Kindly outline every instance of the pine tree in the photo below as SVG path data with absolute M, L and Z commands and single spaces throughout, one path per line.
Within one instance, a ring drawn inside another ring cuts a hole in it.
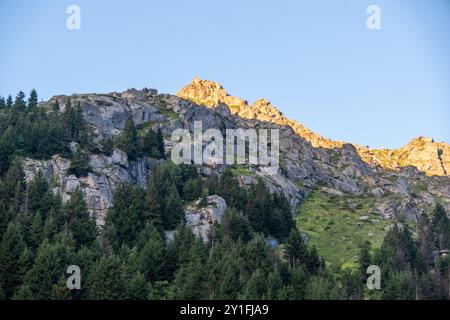
M 165 200 L 163 219 L 164 229 L 167 230 L 174 230 L 178 224 L 182 222 L 184 217 L 184 211 L 182 203 L 175 186 L 174 183 L 170 188 L 168 195 Z
M 118 138 L 116 144 L 117 148 L 124 151 L 128 156 L 129 160 L 134 160 L 140 156 L 141 156 L 141 150 L 139 141 L 136 128 L 132 116 L 126 120 L 124 131 L 123 131 Z
M 433 235 L 428 217 L 426 214 L 422 214 L 419 218 L 418 223 L 419 247 L 419 251 L 426 265 L 432 265 L 434 261 L 433 251 L 434 251 Z
M 31 231 L 30 229 L 31 235 L 31 239 L 33 246 L 33 248 L 37 249 L 41 243 L 43 239 L 43 224 L 40 212 L 38 210 L 34 215 L 31 226 Z
M 20 274 L 20 268 L 19 263 L 21 254 L 25 247 L 25 245 L 20 232 L 20 227 L 16 224 L 10 223 L 0 244 L 0 285 L 6 298 L 10 298 L 21 281 Z
M 143 219 L 144 223 L 149 222 L 153 224 L 160 232 L 164 231 L 162 218 L 164 210 L 164 204 L 163 199 L 160 188 L 159 183 L 156 178 L 152 178 L 149 183 L 149 185 L 145 197 L 145 204 L 143 214 Z
M 295 267 L 300 264 L 304 264 L 308 258 L 308 251 L 306 245 L 302 236 L 300 232 L 296 230 L 292 230 L 287 240 L 285 247 L 284 253 L 285 257 L 288 261 L 291 268 Z
M 51 241 L 58 231 L 57 225 L 54 216 L 55 216 L 54 209 L 52 209 L 52 210 L 47 216 L 46 220 L 45 220 L 43 229 L 42 234 L 43 238 L 47 238 Z
M 376 260 L 377 264 L 384 265 L 384 270 L 387 271 L 402 270 L 414 264 L 416 260 L 416 250 L 408 227 L 406 224 L 401 227 L 394 225 L 387 233 L 379 250 L 378 256 Z
M 222 220 L 221 227 L 222 232 L 224 237 L 227 237 L 234 241 L 240 240 L 246 242 L 250 240 L 252 236 L 252 231 L 250 223 L 247 218 L 240 212 L 233 208 L 228 208 L 225 212 Z
M 159 159 L 161 158 L 165 158 L 164 153 L 164 145 L 162 139 L 162 134 L 160 128 L 156 133 L 154 130 L 150 129 L 148 130 L 147 130 L 142 140 L 142 151 L 144 155 Z M 161 145 L 162 143 L 162 147 L 161 149 Z
M 134 187 L 129 184 L 121 184 L 116 190 L 113 196 L 113 201 L 112 206 L 109 210 L 106 220 L 106 230 L 107 236 L 113 248 L 117 251 L 124 244 L 132 248 L 136 239 L 142 230 L 143 226 L 144 195 L 140 187 Z
M 360 246 L 359 260 L 360 270 L 362 275 L 365 276 L 366 274 L 367 269 L 372 263 L 371 251 L 370 242 L 366 241 L 364 241 Z
M 262 235 L 257 235 L 249 242 L 244 244 L 242 250 L 242 270 L 249 274 L 254 271 L 258 269 L 262 272 L 269 272 L 272 266 L 272 262 L 269 256 L 269 249 L 265 239 Z
M 14 103 L 14 109 L 17 111 L 21 112 L 25 111 L 26 108 L 25 95 L 21 90 L 16 97 Z
M 114 256 L 110 257 L 105 257 L 93 266 L 88 276 L 87 285 L 87 298 L 95 300 L 114 300 L 123 299 L 127 285 L 125 277 L 124 268 L 122 263 L 118 257 Z
M 8 109 L 12 108 L 13 104 L 13 99 L 11 95 L 8 95 L 6 102 L 6 106 Z
M 34 256 L 32 251 L 26 246 L 25 246 L 21 253 L 19 257 L 18 264 L 18 273 L 20 280 L 21 284 L 28 270 L 32 268 L 34 260 Z
M 72 101 L 68 98 L 65 102 L 65 107 L 64 111 L 61 116 L 61 127 L 65 130 L 64 137 L 65 142 L 72 142 L 72 141 L 80 143 L 82 146 L 86 145 L 87 133 L 87 127 L 86 122 L 84 119 L 79 101 L 74 108 L 72 105 Z
M 224 173 L 220 179 L 219 184 L 217 188 L 218 194 L 225 199 L 228 205 L 244 212 L 249 216 L 250 222 L 252 218 L 251 215 L 253 214 L 247 212 L 250 206 L 248 204 L 246 208 L 247 194 L 246 189 L 240 188 L 230 169 L 226 169 Z
M 27 188 L 27 192 L 28 208 L 31 212 L 37 212 L 38 210 L 43 213 L 44 219 L 47 213 L 50 209 L 52 205 L 52 195 L 49 190 L 49 184 L 45 179 L 40 169 L 37 174 L 32 181 L 28 184 Z
M 217 293 L 215 298 L 220 299 L 224 299 L 233 300 L 237 299 L 239 291 L 241 284 L 239 278 L 239 274 L 237 271 L 239 267 L 234 264 L 225 266 L 225 270 L 223 278 L 219 285 Z
M 29 270 L 25 276 L 22 288 L 32 293 L 32 298 L 37 299 L 50 299 L 54 293 L 53 291 L 54 285 L 58 284 L 62 275 L 65 275 L 66 269 L 71 263 L 73 260 L 73 245 L 71 239 L 66 235 L 61 235 L 55 242 L 54 244 L 50 244 L 46 238 L 42 243 L 38 251 L 33 267 Z
M 183 198 L 187 201 L 191 201 L 199 198 L 202 194 L 202 187 L 200 182 L 199 179 L 190 179 L 184 183 L 183 188 Z
M 207 289 L 207 274 L 205 269 L 206 253 L 205 247 L 198 239 L 191 248 L 188 262 L 180 267 L 177 272 L 173 283 L 174 299 L 205 299 L 208 297 L 206 287 Z
M 71 160 L 69 170 L 68 168 L 68 173 L 70 174 L 74 174 L 75 176 L 80 177 L 87 176 L 91 168 L 89 163 L 89 159 L 88 155 L 84 151 L 79 148 L 75 151 L 75 152 Z
M 13 158 L 16 147 L 15 139 L 15 135 L 12 127 L 8 127 L 3 133 L 0 137 L 0 175 L 7 171 L 11 162 L 12 158 Z
M 291 207 L 285 196 L 281 193 L 275 193 L 271 195 L 268 195 L 272 197 L 270 204 L 268 215 L 266 218 L 266 228 L 269 234 L 281 241 L 284 241 L 289 235 L 292 229 L 295 228 L 295 223 L 291 211 Z
M 7 108 L 6 107 L 6 102 L 4 98 L 5 97 L 0 96 L 0 110 L 3 109 Z
M 157 132 L 156 133 L 156 138 L 158 154 L 158 158 L 166 159 L 165 155 L 164 140 L 161 128 L 158 128 Z
M 149 294 L 149 286 L 145 279 L 145 277 L 140 272 L 136 272 L 132 277 L 126 284 L 125 293 L 123 298 L 126 300 L 146 300 Z
M 52 286 L 51 292 L 49 296 L 49 299 L 54 300 L 68 300 L 72 299 L 72 295 L 68 288 L 67 289 L 66 279 L 62 274 L 58 282 Z
M 450 247 L 450 222 L 444 208 L 441 204 L 437 204 L 433 212 L 432 223 L 431 227 L 434 235 L 436 247 L 440 250 L 449 249 Z
M 250 279 L 246 283 L 242 293 L 241 299 L 253 300 L 264 299 L 267 292 L 267 279 L 263 272 L 259 269 L 256 269 L 251 275 Z
M 165 245 L 160 233 L 158 231 L 153 225 L 147 224 L 145 229 L 143 231 L 143 235 L 141 235 L 141 242 L 145 242 L 141 246 L 139 257 L 139 268 L 140 272 L 144 275 L 147 280 L 152 283 L 159 280 L 163 280 L 164 276 L 165 262 Z
M 64 205 L 63 209 L 65 214 L 68 218 L 68 225 L 71 232 L 78 248 L 84 245 L 89 246 L 96 239 L 97 235 L 97 229 L 95 221 L 90 215 L 83 195 L 79 189 L 72 193 L 70 200 Z
M 28 108 L 33 108 L 37 107 L 38 101 L 38 95 L 35 89 L 32 89 L 30 93 L 30 95 L 28 101 Z

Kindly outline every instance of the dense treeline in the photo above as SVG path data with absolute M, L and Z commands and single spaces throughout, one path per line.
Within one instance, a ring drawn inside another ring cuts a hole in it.
M 73 174 L 82 175 L 89 171 L 87 156 L 90 152 L 109 152 L 114 146 L 122 149 L 133 159 L 144 156 L 164 158 L 161 132 L 150 130 L 140 134 L 130 119 L 125 129 L 115 140 L 106 143 L 100 151 L 90 144 L 90 132 L 83 119 L 80 108 L 68 102 L 62 112 L 56 104 L 52 110 L 41 110 L 37 105 L 37 95 L 34 91 L 26 103 L 23 93 L 16 98 L 0 99 L 0 299 L 323 299 L 448 299 L 450 292 L 449 256 L 438 256 L 450 247 L 450 223 L 444 208 L 438 204 L 430 217 L 421 215 L 415 236 L 406 222 L 394 224 L 380 248 L 373 251 L 369 243 L 362 244 L 359 259 L 352 268 L 328 267 L 313 247 L 307 245 L 303 236 L 296 228 L 287 200 L 281 194 L 271 194 L 261 180 L 249 188 L 240 187 L 231 170 L 227 170 L 219 177 L 213 174 L 206 180 L 199 175 L 194 165 L 176 166 L 168 162 L 153 168 L 147 188 L 126 184 L 117 187 L 104 228 L 98 228 L 87 208 L 82 193 L 77 190 L 66 204 L 52 192 L 49 184 L 40 172 L 29 184 L 25 182 L 20 157 L 47 158 L 57 153 L 71 158 Z M 228 205 L 221 223 L 215 226 L 210 241 L 205 243 L 194 236 L 184 223 L 184 208 L 193 201 L 201 198 L 200 205 L 207 205 L 206 197 L 213 194 L 221 195 Z M 369 265 L 379 265 L 381 272 L 381 290 L 369 290 L 366 285 L 367 277 L 366 270 Z M 66 269 L 71 264 L 81 268 L 81 290 L 68 290 Z M 45 141 L 38 148 L 26 139 L 36 139 L 30 131 Z M 71 151 L 69 147 L 71 142 L 78 142 L 79 149 Z
M 83 148 L 88 148 L 88 130 L 79 106 L 72 106 L 68 100 L 64 111 L 60 112 L 58 104 L 54 105 L 53 110 L 47 110 L 37 107 L 37 93 L 33 89 L 27 102 L 22 91 L 18 94 L 13 102 L 10 96 L 5 103 L 3 98 L 0 98 L 0 175 L 4 174 L 7 170 L 14 158 L 21 156 L 43 159 L 48 158 L 55 154 L 70 155 L 69 142 L 77 142 Z

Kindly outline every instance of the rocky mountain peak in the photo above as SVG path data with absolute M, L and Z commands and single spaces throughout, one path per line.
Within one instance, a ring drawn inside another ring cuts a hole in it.
M 433 138 L 420 136 L 411 140 L 408 144 L 401 148 L 392 150 L 386 149 L 370 149 L 366 147 L 358 147 L 358 151 L 363 159 L 368 162 L 374 163 L 386 168 L 396 169 L 407 166 L 415 166 L 421 171 L 429 175 L 443 176 L 450 175 L 450 145 L 445 142 L 436 142 Z
M 221 103 L 225 103 L 231 108 L 249 108 L 247 101 L 230 95 L 227 92 L 220 83 L 207 80 L 202 80 L 195 76 L 191 83 L 181 89 L 177 94 L 179 97 L 196 102 L 196 103 L 204 105 L 211 108 L 217 106 Z
M 312 146 L 329 149 L 342 148 L 346 143 L 342 141 L 334 141 L 312 131 L 296 121 L 285 117 L 279 109 L 271 104 L 269 100 L 263 99 L 259 99 L 250 106 L 247 101 L 237 97 L 231 96 L 223 87 L 220 83 L 207 80 L 202 80 L 196 77 L 192 82 L 180 90 L 177 94 L 178 97 L 204 105 L 210 108 L 214 108 L 223 103 L 229 107 L 232 113 L 237 115 L 245 119 L 253 119 L 289 126 L 299 135 L 312 144 Z M 363 160 L 368 163 L 391 169 L 397 169 L 408 166 L 415 166 L 421 171 L 429 175 L 434 175 L 443 176 L 450 175 L 450 144 L 443 142 L 435 142 L 432 138 L 424 137 L 419 137 L 414 139 L 402 148 L 390 150 L 388 149 L 372 149 L 363 146 L 355 145 L 357 151 Z

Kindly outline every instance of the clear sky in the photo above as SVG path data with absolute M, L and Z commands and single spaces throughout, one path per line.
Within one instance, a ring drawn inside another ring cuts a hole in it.
M 131 87 L 151 87 L 167 93 L 175 93 L 195 76 L 221 82 L 230 94 L 247 99 L 250 103 L 259 98 L 267 98 L 288 116 L 299 121 L 311 129 L 333 139 L 353 142 L 374 147 L 399 147 L 414 137 L 422 135 L 450 142 L 450 0 L 312 0 L 308 1 L 240 0 L 141 1 L 71 0 L 0 0 L 0 95 L 15 94 L 21 89 L 27 93 L 34 87 L 45 100 L 56 94 L 121 91 Z M 66 7 L 76 3 L 81 9 L 81 30 L 67 30 L 66 25 Z M 381 8 L 381 30 L 368 30 L 366 9 L 373 3 Z

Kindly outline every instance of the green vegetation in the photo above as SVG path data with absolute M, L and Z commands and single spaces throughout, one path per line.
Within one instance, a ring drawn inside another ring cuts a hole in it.
M 167 102 L 161 97 L 156 97 L 156 104 L 159 110 L 160 114 L 161 114 L 169 119 L 174 119 L 178 118 L 178 114 L 172 110 L 167 107 Z
M 310 193 L 305 201 L 299 209 L 300 213 L 297 217 L 297 222 L 299 229 L 307 235 L 310 240 L 311 244 L 316 246 L 320 255 L 324 257 L 327 263 L 334 266 L 349 265 L 354 265 L 358 257 L 359 246 L 367 240 L 369 240 L 374 248 L 380 246 L 385 234 L 385 229 L 391 222 L 379 219 L 378 215 L 370 212 L 375 202 L 373 198 L 351 196 L 339 197 L 330 195 L 317 190 Z
M 421 192 L 425 192 L 428 191 L 428 186 L 426 182 L 422 180 L 416 181 L 418 182 L 413 183 L 412 187 L 413 191 L 417 193 Z
M 175 112 L 171 110 L 165 109 L 160 109 L 160 113 L 164 116 L 170 119 L 174 119 L 178 118 L 178 114 Z
M 255 173 L 251 172 L 247 166 L 241 165 L 231 165 L 229 169 L 232 173 L 235 176 L 242 175 L 254 177 L 258 177 L 257 176 Z
M 140 157 L 146 156 L 161 159 L 165 158 L 164 144 L 162 132 L 159 128 L 155 131 L 149 127 L 142 135 L 138 135 L 138 130 L 135 125 L 133 119 L 130 117 L 126 122 L 124 130 L 112 141 L 112 145 L 125 152 L 130 160 L 135 160 Z

